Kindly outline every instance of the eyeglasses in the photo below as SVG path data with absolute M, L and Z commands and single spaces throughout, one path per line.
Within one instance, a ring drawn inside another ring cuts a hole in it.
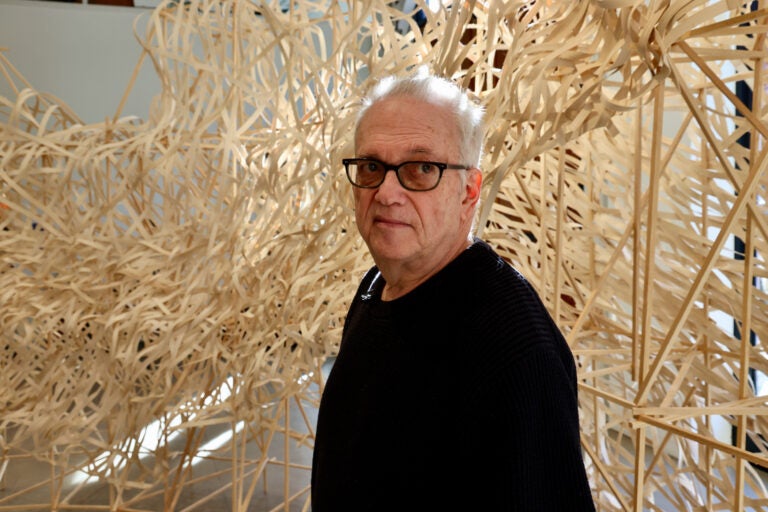
M 428 191 L 437 187 L 445 169 L 467 169 L 467 166 L 427 161 L 411 161 L 393 165 L 387 164 L 378 160 L 365 158 L 342 159 L 348 178 L 352 185 L 361 188 L 374 189 L 378 187 L 384 182 L 387 172 L 391 170 L 395 172 L 401 186 L 407 190 L 414 191 Z

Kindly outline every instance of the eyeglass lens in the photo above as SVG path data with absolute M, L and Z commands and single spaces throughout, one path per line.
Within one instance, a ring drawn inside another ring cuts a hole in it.
M 437 165 L 427 162 L 407 162 L 400 165 L 397 169 L 397 175 L 400 182 L 405 188 L 413 190 L 427 190 L 435 187 L 439 182 L 441 175 L 440 169 Z M 383 183 L 388 168 L 383 163 L 373 160 L 359 160 L 348 163 L 348 173 L 351 180 L 354 184 L 363 187 L 374 188 L 379 186 Z

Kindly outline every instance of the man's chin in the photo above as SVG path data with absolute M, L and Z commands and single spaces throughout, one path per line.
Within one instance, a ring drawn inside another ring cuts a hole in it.
M 402 243 L 387 243 L 375 242 L 368 245 L 371 254 L 379 266 L 386 263 L 395 263 L 406 260 L 411 252 L 408 245 Z

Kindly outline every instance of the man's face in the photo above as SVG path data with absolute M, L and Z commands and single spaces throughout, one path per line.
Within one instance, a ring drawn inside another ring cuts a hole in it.
M 428 276 L 441 268 L 467 246 L 467 240 L 480 184 L 479 170 L 473 169 L 464 186 L 458 170 L 446 170 L 438 186 L 434 190 L 417 192 L 405 190 L 400 184 L 394 172 L 388 172 L 384 181 L 377 189 L 354 189 L 357 226 L 374 259 L 383 272 L 393 265 L 414 275 Z M 393 165 L 416 160 L 443 162 L 451 164 L 466 164 L 459 161 L 459 134 L 451 117 L 445 109 L 410 98 L 394 97 L 379 102 L 370 107 L 361 121 L 355 138 L 356 156 L 374 158 Z

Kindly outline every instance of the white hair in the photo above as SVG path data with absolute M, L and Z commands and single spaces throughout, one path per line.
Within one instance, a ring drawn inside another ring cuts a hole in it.
M 415 74 L 405 77 L 388 76 L 377 82 L 363 99 L 358 115 L 355 131 L 356 132 L 364 115 L 372 105 L 385 99 L 397 96 L 405 96 L 450 109 L 460 136 L 459 152 L 462 163 L 471 167 L 479 167 L 482 156 L 484 131 L 483 122 L 484 108 L 470 97 L 467 91 L 448 79 L 431 74 L 422 66 Z

